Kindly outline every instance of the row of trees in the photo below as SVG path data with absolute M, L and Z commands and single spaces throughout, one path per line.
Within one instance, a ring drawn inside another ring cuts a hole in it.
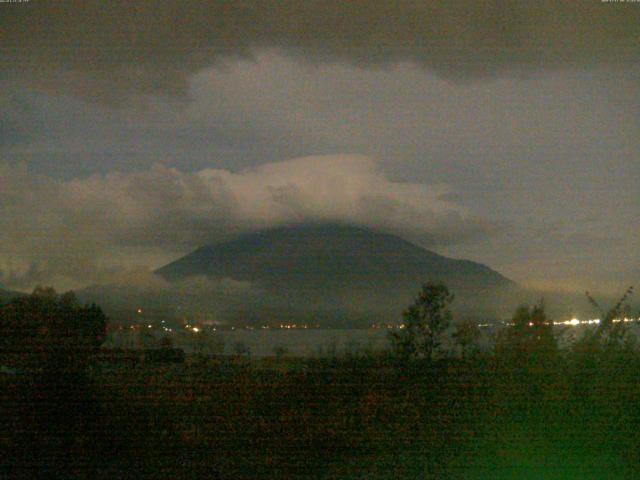
M 31 295 L 16 298 L 0 307 L 0 352 L 4 364 L 13 364 L 24 367 L 29 363 L 39 368 L 84 367 L 89 354 L 103 343 L 106 337 L 106 316 L 97 305 L 81 305 L 73 292 L 59 294 L 52 288 L 37 287 Z M 480 331 L 474 321 L 461 322 L 452 327 L 451 305 L 455 297 L 443 283 L 425 283 L 414 302 L 403 312 L 403 328 L 390 334 L 394 354 L 403 359 L 419 358 L 433 360 L 443 353 L 443 341 L 449 334 L 464 356 L 468 356 L 475 351 Z M 552 323 L 547 317 L 542 302 L 532 307 L 522 306 L 517 309 L 511 321 L 512 326 L 501 331 L 495 340 L 496 352 L 525 357 L 553 352 L 558 348 Z M 612 309 L 605 312 L 588 293 L 588 299 L 600 313 L 601 321 L 595 329 L 587 331 L 575 346 L 577 350 L 591 350 L 605 346 L 615 346 L 631 341 L 624 324 L 614 320 L 622 315 L 626 303 L 634 289 L 630 287 Z
M 443 353 L 442 348 L 444 339 L 452 330 L 452 314 L 450 306 L 454 299 L 453 295 L 444 284 L 434 283 L 425 283 L 414 302 L 403 313 L 403 324 L 401 330 L 390 333 L 394 353 L 403 360 L 419 358 L 433 360 Z M 542 301 L 532 307 L 525 305 L 519 307 L 514 314 L 510 327 L 500 331 L 495 340 L 496 353 L 507 354 L 515 358 L 528 359 L 552 354 L 558 350 L 557 341 L 553 331 L 553 323 L 546 315 L 544 305 Z M 588 299 L 600 313 L 601 321 L 595 329 L 586 331 L 584 335 L 574 346 L 577 352 L 594 351 L 603 348 L 619 347 L 625 344 L 629 345 L 633 340 L 623 322 L 614 321 L 622 316 L 627 301 L 634 291 L 631 286 L 614 306 L 606 312 L 587 292 Z M 459 323 L 453 327 L 452 340 L 460 347 L 463 358 L 473 353 L 480 335 L 479 328 L 475 322 L 468 321 Z
M 86 452 L 78 442 L 85 439 L 95 438 L 101 416 L 99 403 L 89 369 L 93 354 L 106 338 L 106 316 L 97 305 L 81 305 L 73 292 L 59 294 L 50 288 L 36 288 L 31 295 L 18 297 L 0 306 L 0 365 L 15 375 L 0 379 L 7 388 L 6 394 L 0 397 L 0 430 L 4 433 L 7 443 L 0 442 L 0 471 L 7 470 L 17 478 L 40 478 L 44 472 L 52 478 L 70 478 L 70 471 L 56 472 L 58 468 L 64 469 L 71 462 L 82 461 Z
M 5 304 L 0 306 L 0 352 L 2 363 L 18 369 L 35 370 L 64 369 L 84 369 L 91 353 L 103 343 L 106 337 L 106 329 L 107 319 L 101 308 L 94 304 L 82 306 L 73 292 L 59 294 L 52 288 L 37 287 L 31 295 L 18 297 Z

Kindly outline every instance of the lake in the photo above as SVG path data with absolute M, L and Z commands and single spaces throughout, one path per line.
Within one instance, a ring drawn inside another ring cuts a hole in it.
M 218 330 L 209 329 L 196 332 L 185 329 L 164 330 L 155 327 L 149 330 L 113 332 L 109 334 L 104 346 L 111 348 L 150 348 L 159 347 L 162 337 L 170 338 L 174 346 L 182 349 L 187 353 L 215 354 L 219 355 L 248 354 L 258 357 L 272 356 L 282 354 L 300 357 L 327 356 L 340 356 L 370 352 L 380 352 L 390 347 L 389 336 L 390 330 L 385 328 L 355 329 L 329 329 L 305 328 L 289 329 L 285 328 Z M 580 337 L 588 326 L 554 326 L 560 347 L 566 347 Z M 490 348 L 496 331 L 504 327 L 497 325 L 480 328 L 481 336 L 477 345 L 482 349 Z M 638 336 L 638 324 L 629 325 L 632 333 Z

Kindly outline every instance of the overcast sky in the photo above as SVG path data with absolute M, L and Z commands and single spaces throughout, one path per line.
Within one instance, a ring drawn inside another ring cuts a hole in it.
M 640 3 L 609 3 L 597 1 L 470 1 L 453 2 L 356 0 L 148 2 L 31 2 L 0 5 L 0 285 L 27 289 L 38 283 L 52 283 L 61 289 L 106 281 L 125 272 L 157 267 L 201 245 L 245 231 L 299 221 L 345 221 L 397 233 L 439 253 L 483 262 L 524 285 L 571 290 L 621 291 L 640 279 Z

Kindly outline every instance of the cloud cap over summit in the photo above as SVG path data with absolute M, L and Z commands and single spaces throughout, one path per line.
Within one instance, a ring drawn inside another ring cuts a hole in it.
M 160 166 L 139 173 L 98 175 L 83 179 L 57 181 L 49 177 L 32 177 L 25 168 L 0 164 L 3 191 L 0 197 L 0 242 L 5 283 L 22 286 L 51 280 L 54 273 L 70 281 L 96 281 L 106 274 L 104 264 L 114 269 L 123 253 L 129 262 L 136 260 L 166 259 L 207 243 L 211 243 L 242 233 L 280 225 L 310 222 L 337 222 L 373 227 L 404 234 L 431 246 L 463 242 L 475 236 L 489 234 L 497 225 L 468 214 L 465 208 L 445 198 L 449 191 L 445 186 L 391 181 L 371 158 L 351 155 L 333 155 L 301 158 L 266 164 L 236 173 L 220 169 L 205 169 L 191 174 Z M 49 250 L 54 255 L 42 256 Z

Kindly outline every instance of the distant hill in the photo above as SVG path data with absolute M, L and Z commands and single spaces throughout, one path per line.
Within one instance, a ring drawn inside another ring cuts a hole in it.
M 24 293 L 15 291 L 7 290 L 0 287 L 0 304 L 5 303 L 9 301 L 14 298 L 24 295 L 26 295 Z
M 261 292 L 257 301 L 255 295 L 250 302 L 235 302 L 234 320 L 253 322 L 301 321 L 334 325 L 368 325 L 372 323 L 398 321 L 401 313 L 425 281 L 443 281 L 456 295 L 455 309 L 460 315 L 482 318 L 508 315 L 518 301 L 512 300 L 522 291 L 515 283 L 485 265 L 471 261 L 448 258 L 415 245 L 397 236 L 367 229 L 341 225 L 305 225 L 279 228 L 244 235 L 223 243 L 205 246 L 157 270 L 157 274 L 172 282 L 182 281 L 191 277 L 204 276 L 213 279 L 230 279 L 248 283 Z

